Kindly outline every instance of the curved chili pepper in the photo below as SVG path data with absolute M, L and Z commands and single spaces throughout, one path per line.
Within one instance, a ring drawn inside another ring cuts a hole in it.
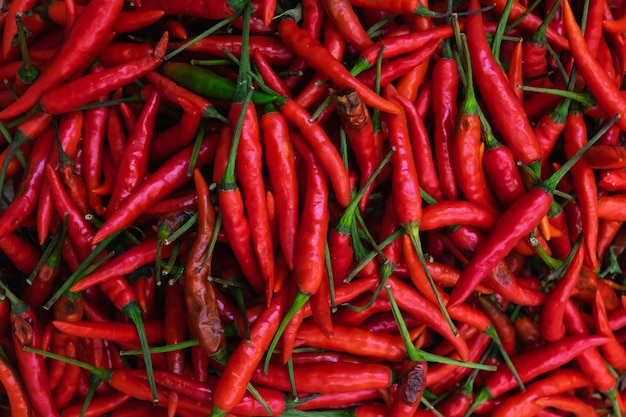
M 597 388 L 601 391 L 607 391 L 614 387 L 616 382 L 616 378 L 609 370 L 604 358 L 596 347 L 590 347 L 579 355 L 576 360 L 582 371 L 593 384 Z M 589 330 L 581 314 L 575 305 L 572 300 L 568 300 L 566 306 L 564 316 L 564 323 L 566 327 L 566 332 L 574 336 L 567 337 L 584 337 L 589 335 Z
M 366 104 L 385 112 L 394 113 L 398 113 L 399 107 L 377 95 L 363 84 L 350 75 L 343 65 L 331 56 L 316 39 L 311 38 L 308 34 L 298 27 L 296 23 L 291 19 L 285 19 L 278 26 L 279 35 L 287 47 L 307 62 L 312 68 L 323 73 L 337 85 L 343 88 L 354 88 Z
M 15 230 L 32 212 L 36 208 L 43 183 L 45 165 L 51 150 L 54 139 L 54 135 L 52 129 L 48 129 L 38 137 L 34 144 L 20 185 L 11 204 L 9 204 L 4 212 L 0 217 L 0 236 L 3 236 Z
M 59 416 L 54 404 L 48 381 L 48 376 L 44 357 L 24 350 L 24 346 L 37 348 L 41 347 L 42 337 L 39 320 L 32 309 L 9 291 L 3 281 L 0 284 L 11 304 L 10 317 L 12 329 L 12 338 L 15 349 L 15 353 L 24 387 L 29 397 L 33 412 L 42 415 Z
M 518 354 L 511 359 L 514 366 L 518 371 L 523 382 L 529 381 L 540 375 L 557 368 L 577 357 L 589 349 L 606 343 L 607 338 L 603 336 L 568 336 L 558 341 L 541 346 L 535 349 Z M 474 404 L 469 410 L 473 411 L 477 405 L 488 399 L 495 398 L 516 387 L 517 383 L 510 369 L 506 366 L 500 365 L 496 371 L 488 375 L 475 399 Z
M 591 386 L 591 382 L 580 372 L 574 369 L 566 369 L 558 369 L 551 375 L 543 379 L 526 386 L 526 390 L 512 395 L 497 406 L 490 413 L 495 417 L 511 417 L 515 416 L 524 417 L 529 417 L 535 414 L 539 407 L 533 402 L 538 398 L 548 395 L 558 395 L 570 391 L 568 390 Z
M 590 166 L 595 169 L 618 169 L 626 167 L 626 151 L 623 147 L 616 145 L 599 144 L 589 149 L 585 156 L 585 159 Z
M 346 41 L 353 46 L 359 51 L 363 50 L 374 43 L 362 25 L 350 1 L 346 0 L 337 1 L 335 0 L 322 0 L 321 3 L 329 18 L 335 25 Z
M 610 327 L 605 306 L 600 293 L 596 292 L 594 303 L 593 315 L 594 329 L 598 333 L 609 337 L 609 341 L 600 347 L 604 357 L 609 364 L 617 369 L 623 369 L 626 365 L 626 350 L 614 334 Z
M 297 152 L 303 157 L 307 167 L 306 193 L 300 218 L 307 220 L 300 223 L 296 248 L 294 258 L 294 277 L 297 289 L 292 305 L 285 315 L 269 347 L 265 367 L 267 367 L 273 351 L 278 341 L 292 318 L 304 305 L 313 293 L 317 292 L 324 278 L 326 238 L 328 230 L 329 213 L 328 208 L 328 189 L 326 177 L 320 165 L 313 152 L 303 140 L 297 136 L 292 135 L 292 141 Z
M 623 96 L 598 62 L 595 57 L 589 49 L 586 42 L 576 21 L 568 1 L 564 1 L 563 6 L 564 17 L 566 33 L 570 42 L 578 47 L 571 48 L 572 55 L 586 84 L 596 99 L 599 106 L 611 116 L 618 114 L 621 116 L 616 123 L 620 126 L 622 130 L 626 129 L 626 120 L 623 115 L 626 115 L 626 97 Z
M 123 6 L 123 0 L 110 0 L 101 2 L 90 3 L 76 20 L 65 42 L 50 64 L 48 70 L 43 72 L 40 76 L 17 101 L 0 112 L 1 119 L 17 116 L 32 108 L 43 93 L 55 87 L 65 80 L 92 58 L 93 54 L 101 49 L 103 39 L 108 41 L 109 34 Z M 89 32 L 89 36 L 84 35 Z
M 270 111 L 261 116 L 260 125 L 262 133 L 261 138 L 263 142 L 269 174 L 270 183 L 272 187 L 276 201 L 280 245 L 289 269 L 293 270 L 296 241 L 299 220 L 298 189 L 295 159 L 292 145 L 289 139 L 289 133 L 286 118 L 276 111 Z
M 582 245 L 576 249 L 573 260 L 559 281 L 549 294 L 543 307 L 540 323 L 540 327 L 543 338 L 548 341 L 553 342 L 562 338 L 565 334 L 565 327 L 563 324 L 563 317 L 565 310 L 567 301 L 573 292 L 576 286 L 577 279 L 582 267 L 584 256 L 584 251 Z
M 10 364 L 3 356 L 0 356 L 0 381 L 4 387 L 8 398 L 12 416 L 17 417 L 32 417 L 32 408 L 29 394 L 25 388 L 19 373 Z
M 541 407 L 549 407 L 571 412 L 578 417 L 593 417 L 598 415 L 594 406 L 578 398 L 566 396 L 548 396 L 539 398 L 534 401 L 535 404 Z
M 63 85 L 49 90 L 42 94 L 40 101 L 41 110 L 49 114 L 60 114 L 71 110 L 93 101 L 103 94 L 109 93 L 138 79 L 149 72 L 157 68 L 163 61 L 168 38 L 166 31 L 156 47 L 153 54 L 97 73 L 92 73 L 71 81 Z
M 269 306 L 261 312 L 259 316 L 250 329 L 250 341 L 242 340 L 231 356 L 216 385 L 213 398 L 213 408 L 211 412 L 211 416 L 220 416 L 233 409 L 244 396 L 246 388 L 272 339 L 273 335 L 278 328 L 282 316 L 286 307 L 288 292 L 288 287 L 283 287 L 283 289 L 273 297 Z
M 484 100 L 486 107 L 496 129 L 500 132 L 505 143 L 511 150 L 517 161 L 530 164 L 541 159 L 541 152 L 538 141 L 526 116 L 522 105 L 512 89 L 499 65 L 491 53 L 490 47 L 487 41 L 483 27 L 481 14 L 477 13 L 467 16 L 465 28 L 472 65 L 475 80 Z M 478 1 L 471 1 L 469 10 L 478 10 L 479 6 Z M 503 107 L 510 110 L 506 112 L 502 112 Z M 492 94 L 496 90 L 500 94 Z
M 153 204 L 188 182 L 187 172 L 189 168 L 189 162 L 193 146 L 188 146 L 168 160 L 145 181 L 130 195 L 126 199 L 114 213 L 110 213 L 109 217 L 94 236 L 94 243 L 98 243 L 111 234 L 128 226 Z M 215 142 L 210 140 L 203 140 L 195 166 L 199 169 L 211 160 L 215 151 Z
M 586 258 L 591 262 L 590 267 L 595 270 L 599 265 L 596 251 L 598 232 L 598 196 L 595 177 L 592 169 L 584 159 L 577 162 L 572 169 L 571 174 L 580 208 L 582 220 L 582 225 Z M 565 131 L 564 149 L 567 157 L 570 158 L 587 143 L 587 137 L 586 126 L 582 114 L 570 112 L 568 116 Z
M 439 176 L 438 176 L 431 148 L 430 139 L 424 123 L 424 118 L 420 116 L 417 108 L 404 97 L 398 94 L 397 99 L 400 103 L 407 116 L 407 120 L 410 136 L 412 150 L 420 186 L 437 201 L 443 201 L 443 196 Z

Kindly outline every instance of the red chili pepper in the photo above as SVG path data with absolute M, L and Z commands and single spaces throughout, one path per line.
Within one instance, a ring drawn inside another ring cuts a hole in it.
M 400 103 L 407 116 L 407 121 L 410 135 L 411 147 L 420 184 L 423 189 L 437 201 L 443 201 L 443 194 L 433 155 L 431 148 L 429 135 L 424 124 L 424 118 L 420 116 L 417 108 L 404 97 L 398 94 L 397 99 Z M 433 92 L 429 88 L 428 92 Z
M 623 130 L 626 129 L 626 119 L 623 117 L 626 113 L 626 97 L 622 96 L 619 90 L 600 65 L 593 54 L 589 49 L 574 16 L 568 1 L 564 1 L 563 8 L 566 32 L 570 42 L 577 47 L 571 49 L 572 55 L 586 84 L 596 99 L 599 106 L 611 116 L 618 114 L 622 116 L 616 122 Z
M 42 337 L 40 323 L 32 308 L 17 298 L 6 286 L 3 281 L 0 284 L 11 304 L 10 317 L 12 329 L 12 338 L 15 349 L 15 353 L 23 383 L 31 404 L 33 412 L 40 415 L 59 416 L 53 402 L 52 395 L 49 385 L 45 357 L 24 350 L 24 346 L 37 348 L 41 347 Z
M 156 47 L 153 54 L 97 73 L 92 73 L 71 81 L 65 84 L 47 91 L 41 96 L 40 105 L 43 111 L 49 114 L 60 114 L 71 110 L 93 101 L 103 94 L 111 92 L 138 79 L 158 67 L 163 61 L 168 38 L 166 31 Z
M 578 417 L 592 417 L 600 415 L 596 412 L 595 407 L 578 398 L 566 396 L 550 396 L 546 397 L 541 397 L 534 401 L 535 404 L 541 407 L 549 407 L 571 412 Z
M 608 369 L 605 360 L 596 347 L 590 347 L 577 357 L 576 360 L 580 368 L 595 387 L 602 391 L 607 391 L 615 386 L 616 380 L 612 373 Z M 567 334 L 575 335 L 567 337 L 584 337 L 589 334 L 588 328 L 581 314 L 573 302 L 570 299 L 567 303 L 564 316 L 564 322 Z
M 605 306 L 600 293 L 596 292 L 593 312 L 594 330 L 598 333 L 609 337 L 609 341 L 600 347 L 604 357 L 609 364 L 617 369 L 623 369 L 626 365 L 626 350 L 621 343 L 616 337 L 610 327 Z
M 132 193 L 126 199 L 114 213 L 110 213 L 107 220 L 94 236 L 94 243 L 97 243 L 111 234 L 131 225 L 142 213 L 158 201 L 183 185 L 189 180 L 187 173 L 189 166 L 189 162 L 193 146 L 189 146 L 170 158 Z M 215 151 L 215 141 L 203 140 L 195 167 L 199 169 L 211 160 Z
M 78 322 L 55 321 L 52 322 L 55 328 L 68 335 L 87 338 L 100 338 L 119 343 L 139 343 L 139 337 L 136 329 L 132 323 L 90 322 L 84 321 Z M 150 343 L 158 343 L 163 341 L 163 322 L 156 320 L 144 322 L 147 338 Z
M 263 142 L 270 182 L 276 200 L 277 216 L 280 245 L 289 269 L 293 270 L 296 241 L 299 220 L 298 189 L 295 160 L 286 119 L 279 112 L 269 111 L 262 116 L 260 123 L 262 133 L 261 137 Z
M 250 329 L 250 341 L 242 340 L 235 351 L 231 356 L 216 385 L 213 398 L 213 408 L 211 414 L 216 416 L 224 415 L 238 404 L 245 394 L 246 387 L 259 363 L 262 359 L 266 349 L 270 344 L 271 340 L 279 325 L 287 303 L 288 288 L 284 287 L 281 291 L 274 296 L 269 306 L 261 312 L 259 316 Z
M 361 23 L 350 1 L 346 0 L 337 1 L 329 0 L 320 0 L 329 18 L 335 25 L 346 41 L 353 46 L 359 51 L 363 50 L 374 43 Z
M 526 391 L 514 394 L 506 399 L 492 410 L 491 414 L 495 417 L 511 417 L 515 416 L 524 417 L 529 417 L 535 414 L 539 408 L 534 402 L 537 398 L 548 395 L 558 395 L 566 392 L 570 390 L 585 387 L 589 387 L 592 383 L 580 372 L 573 369 L 558 369 L 550 376 L 526 386 Z
M 546 344 L 535 349 L 517 355 L 511 358 L 514 366 L 518 371 L 523 382 L 527 382 L 543 374 L 559 367 L 582 354 L 589 349 L 606 343 L 607 338 L 603 336 L 568 336 L 556 342 Z M 500 365 L 496 371 L 488 375 L 475 399 L 475 405 L 479 404 L 487 399 L 496 398 L 501 395 L 516 387 L 517 383 L 510 369 L 506 366 Z
M 599 144 L 589 149 L 585 156 L 585 159 L 590 166 L 595 169 L 620 169 L 626 167 L 626 150 L 622 147 L 617 145 Z
M 496 129 L 500 132 L 505 143 L 511 150 L 516 160 L 528 164 L 538 161 L 542 156 L 538 141 L 526 116 L 522 105 L 512 89 L 499 65 L 493 56 L 485 35 L 481 13 L 475 13 L 467 17 L 465 28 L 474 76 L 490 116 Z M 479 9 L 478 1 L 471 1 L 470 10 L 474 11 Z M 510 110 L 506 112 L 502 112 L 503 107 Z M 500 94 L 492 94 L 496 90 Z
M 109 34 L 123 6 L 123 1 L 119 0 L 109 0 L 111 1 L 90 3 L 83 13 L 78 17 L 71 30 L 68 37 L 59 51 L 55 56 L 49 66 L 17 101 L 0 112 L 1 119 L 17 116 L 31 109 L 37 102 L 42 94 L 57 86 L 64 81 L 91 59 L 93 54 L 98 52 L 103 46 L 103 40 L 109 41 Z
M 156 22 L 164 16 L 165 12 L 161 10 L 123 10 L 119 15 L 113 26 L 112 31 L 119 34 L 120 33 L 132 32 L 146 27 Z M 68 9 L 65 2 L 55 2 L 49 4 L 46 11 L 46 16 L 54 23 L 61 26 L 66 26 L 68 22 L 66 17 Z M 76 8 L 77 15 L 82 14 L 86 6 L 78 5 Z
M 6 394 L 8 398 L 12 416 L 17 417 L 28 417 L 32 416 L 33 409 L 31 405 L 30 396 L 26 390 L 19 373 L 3 356 L 0 356 L 0 381 L 4 387 Z
M 316 70 L 322 72 L 336 84 L 342 88 L 354 88 L 366 104 L 385 112 L 396 113 L 400 110 L 397 105 L 393 104 L 377 95 L 371 90 L 364 85 L 349 74 L 345 67 L 332 57 L 323 47 L 318 41 L 312 38 L 301 29 L 297 25 L 292 19 L 285 19 L 280 23 L 278 28 L 280 37 L 287 46 L 291 50 L 303 59 L 307 61 L 310 66 Z
M 567 301 L 572 294 L 576 286 L 577 279 L 582 267 L 584 256 L 583 246 L 579 246 L 576 250 L 573 260 L 556 285 L 551 290 L 545 303 L 541 314 L 540 327 L 543 338 L 548 341 L 553 342 L 562 338 L 565 334 L 565 327 L 563 323 L 563 314 L 564 316 Z
M 0 237 L 10 233 L 20 226 L 24 220 L 28 217 L 37 206 L 43 183 L 45 165 L 53 145 L 54 137 L 52 129 L 48 129 L 37 138 L 30 155 L 28 161 L 22 180 L 13 200 L 0 217 Z

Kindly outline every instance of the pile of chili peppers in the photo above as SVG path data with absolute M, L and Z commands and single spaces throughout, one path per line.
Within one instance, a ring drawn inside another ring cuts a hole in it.
M 621 89 L 626 68 L 626 2 L 619 0 L 421 0 L 53 0 L 11 0 L 0 11 L 0 75 L 0 193 L 0 414 L 17 417 L 80 416 L 395 416 L 621 416 L 626 410 L 626 147 L 626 90 Z

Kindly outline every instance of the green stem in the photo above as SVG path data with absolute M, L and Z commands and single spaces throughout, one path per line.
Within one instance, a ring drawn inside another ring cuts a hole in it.
M 505 33 L 511 30 L 521 23 L 527 16 L 533 12 L 536 7 L 540 4 L 542 0 L 534 0 L 532 4 L 514 21 L 506 27 L 505 32 Z
M 512 0 L 508 0 L 504 8 L 500 19 L 497 26 L 493 41 L 492 48 L 492 52 L 493 56 L 497 62 L 501 65 L 500 56 L 500 50 L 503 36 L 505 32 L 506 28 L 506 24 L 512 8 L 514 1 Z
M 447 364 L 488 371 L 493 371 L 497 368 L 495 366 L 469 362 L 465 362 L 448 358 L 443 356 L 435 355 L 415 347 L 412 342 L 409 331 L 399 309 L 392 292 L 391 286 L 387 285 L 386 284 L 385 289 L 392 308 L 392 312 L 397 324 L 407 352 L 407 358 L 412 361 L 425 361 L 437 363 Z
M 143 356 L 145 366 L 152 395 L 153 401 L 156 405 L 158 401 L 158 397 L 152 362 L 149 347 L 140 308 L 136 301 L 133 301 L 122 308 L 122 312 L 128 316 L 134 324 L 137 332 Z
M 371 261 L 376 257 L 377 253 L 376 251 L 370 251 L 366 256 L 362 258 L 357 266 L 344 280 L 344 283 L 348 283 Z M 399 229 L 389 236 L 382 242 L 378 245 L 378 249 L 382 249 L 390 244 L 394 241 L 399 238 L 405 234 L 405 229 Z
M 525 391 L 526 389 L 520 376 L 517 370 L 513 364 L 508 354 L 504 348 L 498 334 L 496 330 L 491 323 L 484 332 L 491 338 L 498 348 L 498 349 L 508 368 L 509 368 L 513 375 L 521 390 L 521 391 Z
M 26 280 L 27 284 L 31 286 L 42 266 L 47 263 L 49 259 L 53 252 L 60 252 L 63 246 L 64 241 L 67 233 L 67 228 L 69 215 L 66 215 L 62 224 L 62 228 L 57 231 L 51 239 L 43 252 L 41 257 L 32 272 Z
M 20 49 L 24 64 L 18 69 L 17 74 L 21 81 L 27 84 L 31 84 L 40 76 L 40 70 L 31 62 L 26 41 L 26 32 L 23 23 L 23 13 L 16 13 L 15 17 L 18 35 L 18 38 Z
M 458 331 L 455 326 L 446 309 L 438 289 L 430 273 L 425 260 L 419 235 L 419 223 L 413 222 L 403 226 L 405 229 L 410 239 L 421 266 L 428 280 L 437 302 L 438 306 L 455 336 L 458 336 Z
M 205 125 L 202 121 L 199 126 L 195 137 L 194 146 L 192 150 L 192 154 L 190 160 L 187 174 L 188 178 L 192 176 L 195 168 L 200 151 L 202 143 L 204 138 L 205 129 Z
M 83 403 L 79 417 L 84 417 L 87 411 L 89 405 L 92 399 L 95 394 L 97 388 L 103 380 L 95 374 L 91 373 L 89 381 L 89 388 Z
M 150 348 L 149 351 L 152 354 L 164 353 L 176 351 L 186 349 L 195 346 L 199 344 L 198 340 L 192 339 L 193 340 L 184 341 L 179 343 L 158 347 Z M 126 356 L 139 355 L 143 354 L 143 350 L 123 350 L 119 352 L 120 356 Z
M 42 308 L 49 310 L 58 299 L 62 295 L 69 290 L 69 289 L 81 276 L 85 272 L 89 266 L 100 254 L 121 232 L 119 230 L 99 243 L 89 255 L 70 276 L 56 292 L 55 292 Z
M 212 34 L 216 32 L 223 27 L 227 25 L 239 17 L 239 13 L 238 15 L 231 16 L 219 22 L 213 26 L 201 33 L 197 36 L 169 53 L 163 58 L 165 62 L 170 60 L 177 55 L 192 45 Z M 246 21 L 244 17 L 244 27 Z
M 588 94 L 580 93 L 576 93 L 572 91 L 563 90 L 548 88 L 518 85 L 517 88 L 525 91 L 548 94 L 559 96 L 577 101 L 585 108 L 592 108 L 595 104 L 595 100 Z

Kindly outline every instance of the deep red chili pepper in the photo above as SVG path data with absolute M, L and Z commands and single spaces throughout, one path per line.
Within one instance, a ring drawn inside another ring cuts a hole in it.
M 54 405 L 51 391 L 49 386 L 45 358 L 23 349 L 24 346 L 41 348 L 42 336 L 39 319 L 31 308 L 12 293 L 3 282 L 0 284 L 11 304 L 10 316 L 12 329 L 12 338 L 15 349 L 15 354 L 25 390 L 28 394 L 33 412 L 41 415 L 60 416 Z
M 548 396 L 539 398 L 534 401 L 535 404 L 541 407 L 549 407 L 570 412 L 579 417 L 593 417 L 599 415 L 594 406 L 578 398 L 567 396 Z
M 52 129 L 48 129 L 38 137 L 29 156 L 28 163 L 19 187 L 12 202 L 0 217 L 0 236 L 3 236 L 15 230 L 32 212 L 36 208 L 42 187 L 44 176 L 44 170 L 46 162 L 54 141 L 54 135 Z
M 56 329 L 68 335 L 89 338 L 99 338 L 108 340 L 119 343 L 138 343 L 139 339 L 138 334 L 133 324 L 129 323 L 93 322 L 84 321 L 80 322 L 55 321 L 52 322 Z M 150 343 L 158 343 L 163 341 L 163 322 L 156 320 L 144 322 L 147 338 Z
M 260 125 L 262 133 L 261 138 L 263 142 L 270 182 L 276 202 L 280 245 L 289 269 L 293 270 L 296 241 L 299 220 L 298 189 L 295 160 L 286 119 L 279 112 L 270 111 L 261 116 Z
M 541 151 L 537 139 L 525 114 L 521 103 L 510 86 L 503 72 L 491 53 L 482 24 L 483 20 L 480 13 L 468 15 L 465 28 L 474 76 L 489 114 L 495 127 L 500 133 L 504 142 L 511 150 L 516 160 L 528 164 L 538 161 L 541 157 Z M 471 1 L 469 10 L 479 10 L 478 1 Z M 510 110 L 506 112 L 502 112 L 503 107 Z M 492 94 L 496 90 L 500 94 Z
M 157 21 L 163 17 L 165 12 L 161 10 L 125 10 L 120 13 L 113 26 L 112 31 L 118 33 L 132 32 L 146 27 Z M 48 5 L 46 12 L 46 16 L 57 25 L 64 26 L 68 23 L 66 18 L 67 10 L 65 2 L 55 3 Z M 78 15 L 82 14 L 86 6 L 78 5 L 76 11 Z
M 565 327 L 563 323 L 563 317 L 565 310 L 567 301 L 573 292 L 576 286 L 577 279 L 582 267 L 584 256 L 584 251 L 581 244 L 576 250 L 573 260 L 558 282 L 548 295 L 541 314 L 540 327 L 543 338 L 548 341 L 553 342 L 558 340 L 565 335 Z
M 41 97 L 40 104 L 43 111 L 49 114 L 60 114 L 84 105 L 96 99 L 103 94 L 110 93 L 117 89 L 134 81 L 158 67 L 163 61 L 168 38 L 166 31 L 156 47 L 153 54 L 97 73 L 92 73 L 45 92 Z
M 4 388 L 9 401 L 12 416 L 17 417 L 28 417 L 32 416 L 32 408 L 29 394 L 26 390 L 21 377 L 17 370 L 2 356 L 0 356 L 0 381 Z
M 232 104 L 229 113 L 230 126 L 235 126 L 240 112 L 245 112 L 237 151 L 235 168 L 244 203 L 254 250 L 259 268 L 266 287 L 265 291 L 268 301 L 273 290 L 274 274 L 275 267 L 274 260 L 273 246 L 267 207 L 265 188 L 262 171 L 262 154 L 259 124 L 254 104 L 250 103 L 244 108 L 240 105 Z M 222 209 L 228 210 L 227 206 Z
M 609 337 L 609 341 L 600 347 L 604 357 L 615 369 L 623 369 L 626 365 L 626 352 L 622 344 L 616 337 L 610 327 L 605 306 L 601 294 L 597 291 L 596 293 L 593 312 L 594 330 L 598 333 Z
M 280 23 L 278 28 L 280 37 L 291 50 L 303 59 L 307 61 L 311 67 L 323 73 L 336 84 L 340 87 L 345 88 L 354 88 L 361 97 L 365 103 L 380 110 L 392 113 L 396 113 L 399 111 L 398 106 L 393 104 L 377 95 L 372 91 L 348 73 L 344 66 L 334 59 L 318 41 L 310 37 L 301 29 L 297 25 L 292 19 L 285 19 Z
M 197 135 L 201 120 L 201 112 L 195 106 L 180 97 L 178 103 L 183 109 L 183 113 L 178 124 L 173 125 L 160 133 L 155 135 L 150 145 L 148 159 L 149 163 L 149 167 L 165 160 L 173 153 L 177 152 L 192 142 Z
M 424 124 L 424 118 L 420 116 L 417 108 L 404 97 L 398 95 L 397 99 L 402 106 L 407 116 L 407 121 L 409 129 L 411 143 L 411 147 L 420 184 L 423 189 L 437 201 L 443 201 L 443 194 L 438 174 L 436 169 L 428 133 Z M 429 88 L 428 91 L 433 92 Z
M 0 118 L 4 119 L 19 115 L 32 108 L 37 102 L 42 94 L 55 87 L 64 81 L 91 59 L 93 54 L 103 47 L 103 40 L 108 41 L 109 34 L 123 6 L 123 0 L 110 0 L 106 1 L 91 3 L 77 19 L 72 28 L 68 37 L 59 51 L 54 57 L 48 68 L 41 75 L 16 102 L 0 112 Z M 84 35 L 89 32 L 89 36 Z
M 94 236 L 94 244 L 115 232 L 129 226 L 146 210 L 158 201 L 186 183 L 189 179 L 187 175 L 190 157 L 192 152 L 192 145 L 173 156 L 167 161 L 145 181 L 130 195 L 126 199 L 114 213 L 110 213 L 107 220 Z M 210 140 L 204 140 L 201 145 L 195 167 L 200 168 L 211 160 L 215 151 L 215 142 Z
M 626 150 L 622 147 L 617 145 L 599 144 L 589 149 L 585 156 L 586 161 L 593 169 L 620 169 L 626 167 Z
M 571 170 L 571 174 L 581 212 L 585 251 L 586 257 L 592 263 L 588 266 L 595 270 L 599 267 L 599 261 L 596 253 L 598 233 L 598 196 L 594 172 L 587 162 L 583 159 L 578 161 Z M 570 112 L 568 116 L 565 131 L 564 149 L 567 157 L 570 158 L 587 143 L 587 134 L 586 125 L 581 113 Z
M 317 292 L 324 278 L 326 237 L 327 236 L 329 219 L 328 202 L 329 198 L 327 180 L 321 166 L 312 151 L 302 139 L 296 135 L 292 135 L 292 139 L 295 149 L 304 160 L 307 166 L 306 187 L 307 192 L 303 204 L 301 219 L 307 219 L 300 223 L 294 259 L 294 277 L 297 291 L 291 307 L 283 319 L 276 333 L 268 351 L 271 353 L 292 317 L 301 309 L 313 293 Z M 270 357 L 268 353 L 266 364 Z
M 139 58 L 154 54 L 154 45 L 147 43 L 113 42 L 102 49 L 98 57 L 103 66 L 109 68 L 118 66 Z
M 142 111 L 135 128 L 130 135 L 119 166 L 116 180 L 112 195 L 107 205 L 107 214 L 114 213 L 122 202 L 136 189 L 143 180 L 147 170 L 148 160 L 148 151 L 153 135 L 154 126 L 160 101 L 160 96 L 154 89 L 150 88 L 149 91 L 144 91 L 147 96 L 146 103 Z

